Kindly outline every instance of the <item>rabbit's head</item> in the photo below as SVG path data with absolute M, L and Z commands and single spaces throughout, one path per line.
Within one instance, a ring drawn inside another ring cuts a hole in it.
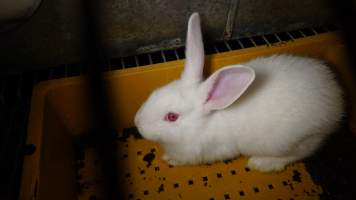
M 255 72 L 249 67 L 240 65 L 228 66 L 221 69 L 212 74 L 207 80 L 203 81 L 204 53 L 204 49 L 200 25 L 200 18 L 198 13 L 193 13 L 189 19 L 186 46 L 186 59 L 184 69 L 180 79 L 172 82 L 167 85 L 155 90 L 137 112 L 135 118 L 135 123 L 139 131 L 144 138 L 155 141 L 173 144 L 183 140 L 194 140 L 194 138 L 199 137 L 206 126 L 213 123 L 210 117 L 212 114 L 226 108 L 242 95 L 255 78 Z

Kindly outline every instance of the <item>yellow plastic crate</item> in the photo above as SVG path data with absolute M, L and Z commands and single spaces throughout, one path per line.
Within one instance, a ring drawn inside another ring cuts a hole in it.
M 128 199 L 216 199 L 313 199 L 319 199 L 319 195 L 323 193 L 321 186 L 315 184 L 301 161 L 288 167 L 285 171 L 278 173 L 262 173 L 246 168 L 246 158 L 240 158 L 236 160 L 200 166 L 170 166 L 160 159 L 162 152 L 159 144 L 142 139 L 131 137 L 124 141 L 118 141 L 119 181 L 125 189 L 124 196 Z M 102 199 L 101 183 L 96 166 L 95 152 L 89 148 L 85 150 L 85 160 L 76 160 L 74 139 L 89 129 L 91 123 L 87 118 L 88 114 L 85 103 L 87 99 L 83 94 L 84 84 L 84 77 L 73 77 L 44 82 L 36 86 L 33 92 L 29 122 L 27 144 L 33 144 L 37 147 L 35 153 L 25 157 L 20 195 L 21 200 L 40 199 L 38 200 L 59 199 L 73 200 L 78 199 Z M 183 60 L 115 71 L 106 74 L 114 104 L 113 112 L 117 131 L 133 126 L 133 118 L 136 111 L 152 90 L 174 79 L 178 78 L 183 66 Z M 290 53 L 315 57 L 327 60 L 345 80 L 352 80 L 346 69 L 346 64 L 343 54 L 344 46 L 335 33 L 326 33 L 281 43 L 245 49 L 207 56 L 206 61 L 206 74 L 226 65 L 239 63 L 260 56 L 276 53 Z

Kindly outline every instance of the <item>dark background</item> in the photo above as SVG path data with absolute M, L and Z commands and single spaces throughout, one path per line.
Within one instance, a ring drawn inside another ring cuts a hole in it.
M 326 0 L 196 0 L 106 0 L 98 1 L 97 14 L 100 18 L 103 44 L 107 49 L 109 56 L 114 57 L 132 55 L 139 53 L 154 51 L 158 49 L 168 49 L 183 45 L 188 17 L 193 12 L 199 12 L 202 17 L 204 35 L 206 42 L 212 42 L 226 38 L 233 38 L 284 31 L 332 23 L 336 20 Z M 0 33 L 0 54 L 2 58 L 0 62 L 0 72 L 17 72 L 50 67 L 81 61 L 81 50 L 82 10 L 80 0 L 42 0 L 41 4 L 33 16 L 24 21 L 16 28 L 9 30 Z

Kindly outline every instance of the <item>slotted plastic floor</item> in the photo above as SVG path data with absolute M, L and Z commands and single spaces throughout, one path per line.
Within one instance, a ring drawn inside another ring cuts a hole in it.
M 328 194 L 327 190 L 316 184 L 306 170 L 303 162 L 296 163 L 280 173 L 262 173 L 246 168 L 246 158 L 240 158 L 235 160 L 215 163 L 210 165 L 192 166 L 170 166 L 160 159 L 163 152 L 159 144 L 135 137 L 135 129 L 126 129 L 125 135 L 130 137 L 117 137 L 117 157 L 120 166 L 117 170 L 119 174 L 118 179 L 124 199 L 137 199 L 167 200 L 182 199 L 186 200 L 195 199 L 217 200 L 224 199 L 265 199 L 278 200 L 319 199 L 321 195 Z M 95 151 L 88 146 L 80 150 L 80 157 L 76 153 L 75 140 L 85 132 L 92 128 L 88 115 L 86 96 L 82 93 L 85 82 L 84 77 L 73 77 L 44 82 L 37 85 L 33 91 L 26 144 L 36 148 L 33 152 L 25 156 L 22 175 L 20 195 L 21 200 L 69 199 L 98 200 L 105 199 L 99 172 L 98 161 L 95 155 Z M 115 104 L 112 109 L 115 127 L 120 132 L 125 127 L 132 127 L 134 115 L 142 103 L 154 89 L 179 77 L 183 64 L 182 60 L 113 71 L 106 74 L 107 80 L 111 83 L 108 89 L 112 94 L 112 100 Z M 344 45 L 336 34 L 327 33 L 269 45 L 243 49 L 208 56 L 206 69 L 208 74 L 224 66 L 244 62 L 259 56 L 263 56 L 279 53 L 289 53 L 320 58 L 327 61 L 346 81 L 351 79 L 344 56 Z M 348 90 L 352 95 L 353 85 L 351 81 L 346 85 Z M 334 175 L 332 171 L 322 171 L 321 176 Z
M 122 195 L 128 199 L 140 200 L 147 199 L 204 199 L 208 200 L 231 199 L 273 199 L 277 200 L 318 199 L 323 189 L 313 182 L 306 170 L 303 163 L 297 163 L 290 166 L 284 171 L 279 173 L 261 173 L 250 169 L 246 167 L 246 158 L 241 158 L 213 164 L 209 165 L 193 166 L 172 166 L 161 160 L 162 150 L 158 144 L 131 136 L 124 140 L 118 140 L 118 147 L 119 177 L 120 185 L 124 188 L 126 193 Z M 78 160 L 78 173 L 80 189 L 79 198 L 84 200 L 103 199 L 101 191 L 101 181 L 97 171 L 98 167 L 94 149 L 86 148 L 83 160 Z

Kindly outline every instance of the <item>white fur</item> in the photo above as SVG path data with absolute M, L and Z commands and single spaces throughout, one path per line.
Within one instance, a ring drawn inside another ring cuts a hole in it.
M 242 65 L 253 70 L 255 74 L 255 80 L 239 99 L 226 108 L 218 110 L 205 110 L 206 92 L 205 82 L 198 81 L 190 85 L 182 78 L 154 91 L 135 116 L 135 123 L 144 138 L 160 142 L 166 152 L 163 158 L 172 164 L 191 164 L 208 163 L 221 160 L 236 158 L 241 154 L 250 156 L 248 166 L 263 171 L 281 170 L 289 163 L 305 158 L 314 152 L 321 144 L 326 137 L 336 129 L 343 113 L 343 102 L 341 90 L 334 78 L 334 76 L 324 63 L 315 59 L 290 55 L 272 55 L 274 56 L 257 58 Z M 175 112 L 181 114 L 176 122 L 168 122 L 163 119 L 167 112 Z M 241 65 L 226 66 L 223 70 L 233 67 L 241 67 Z M 190 70 L 198 73 L 203 70 Z M 191 58 L 187 56 L 187 64 Z M 190 77 L 198 76 L 189 74 Z

